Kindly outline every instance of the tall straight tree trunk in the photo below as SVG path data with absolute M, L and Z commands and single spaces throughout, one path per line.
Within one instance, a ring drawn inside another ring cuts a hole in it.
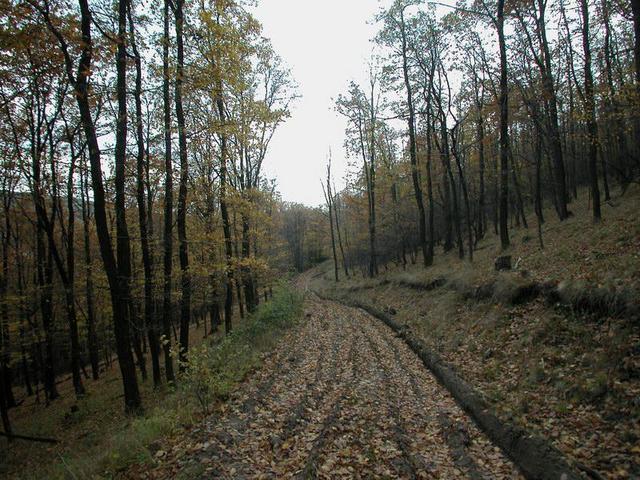
M 209 306 L 209 310 L 211 327 L 211 333 L 213 334 L 218 332 L 219 327 L 221 324 L 220 306 L 219 297 L 219 280 L 214 273 L 209 276 L 211 292 L 211 301 Z
M 132 328 L 131 333 L 131 344 L 141 375 L 142 382 L 146 382 L 148 376 L 146 366 L 146 357 L 145 357 L 142 343 L 143 341 L 143 335 L 140 335 L 143 329 L 140 312 L 136 300 L 130 297 L 129 301 L 128 310 L 130 317 L 130 324 Z
M 469 254 L 469 259 L 473 262 L 473 233 L 472 229 L 473 227 L 468 190 L 463 172 L 462 165 L 457 148 L 456 133 L 456 128 L 452 132 L 452 150 L 453 156 L 456 162 L 465 207 L 465 213 L 467 225 L 467 231 Z
M 452 206 L 451 184 L 449 180 L 449 173 L 448 140 L 447 136 L 446 125 L 441 125 L 440 132 L 441 143 L 440 148 L 440 156 L 442 168 L 442 196 L 443 204 L 444 236 L 443 249 L 445 253 L 449 251 L 453 248 L 453 229 Z
M 0 365 L 0 415 L 2 419 L 3 429 L 8 437 L 8 442 L 12 442 L 12 429 L 8 413 L 7 396 L 6 387 L 5 370 L 5 366 L 3 362 Z
M 80 373 L 80 347 L 75 300 L 75 287 L 74 283 L 75 271 L 75 210 L 74 185 L 75 163 L 76 159 L 74 154 L 73 145 L 71 145 L 71 159 L 68 176 L 67 197 L 67 249 L 66 254 L 67 266 L 65 292 L 66 305 L 68 318 L 71 349 L 71 367 L 74 389 L 77 396 L 82 396 L 85 392 Z
M 94 298 L 93 273 L 92 265 L 91 244 L 89 228 L 90 214 L 89 216 L 90 208 L 88 202 L 89 195 L 86 175 L 88 174 L 84 170 L 81 174 L 81 199 L 84 242 L 85 272 L 85 292 L 87 307 L 87 347 L 92 370 L 92 376 L 94 380 L 99 380 L 99 361 L 98 342 L 95 324 L 96 320 Z M 83 163 L 83 169 L 86 170 L 86 163 Z
M 624 127 L 621 121 L 621 116 L 619 106 L 616 97 L 616 89 L 613 77 L 613 72 L 611 46 L 611 31 L 609 5 L 609 0 L 602 0 L 602 13 L 605 30 L 604 43 L 603 47 L 608 93 L 607 103 L 611 115 L 610 120 L 611 124 L 610 129 L 612 133 L 612 148 L 615 152 L 617 166 L 620 172 L 626 171 L 626 166 L 628 155 Z M 603 151 L 601 154 L 601 162 L 605 191 L 605 201 L 611 200 L 608 182 L 608 165 Z M 627 183 L 624 178 L 621 183 Z
M 340 249 L 343 267 L 345 273 L 345 277 L 349 279 L 349 273 L 343 245 L 341 232 L 339 218 L 338 210 L 339 199 L 337 204 L 334 199 L 333 205 L 333 209 L 336 229 L 339 248 Z M 335 187 L 333 190 L 335 191 Z
M 179 253 L 181 272 L 181 288 L 182 292 L 181 303 L 180 330 L 180 351 L 181 369 L 185 369 L 189 344 L 189 331 L 191 311 L 191 281 L 189 271 L 189 262 L 186 226 L 186 208 L 188 173 L 188 164 L 186 134 L 182 95 L 182 89 L 184 78 L 184 52 L 183 35 L 184 15 L 183 8 L 184 0 L 175 0 L 175 18 L 177 53 L 177 67 L 175 89 L 176 116 L 178 127 L 180 158 L 180 182 L 178 200 L 177 221 L 179 245 Z
M 434 257 L 434 252 L 435 236 L 434 225 L 435 209 L 433 192 L 432 169 L 432 151 L 433 147 L 432 142 L 432 124 L 430 118 L 427 121 L 427 148 L 426 171 L 429 207 L 428 216 L 428 232 L 427 249 L 426 266 L 430 266 L 433 265 Z
M 636 139 L 634 152 L 636 165 L 637 168 L 639 147 L 638 140 L 640 137 L 640 116 L 637 112 L 637 104 L 640 103 L 640 0 L 631 0 L 632 13 L 633 19 L 634 43 L 633 51 L 634 53 L 634 70 L 636 105 L 636 112 L 633 116 L 634 134 Z
M 637 89 L 640 90 L 640 0 L 631 0 L 632 12 L 633 19 L 634 39 L 634 65 L 635 81 Z
M 544 249 L 544 246 L 542 234 L 542 225 L 544 222 L 541 192 L 541 174 L 542 152 L 542 140 L 539 129 L 537 127 L 534 142 L 535 172 L 535 194 L 534 207 L 537 219 L 537 227 L 539 244 L 541 249 Z
M 55 381 L 53 346 L 53 334 L 52 329 L 53 318 L 52 295 L 52 268 L 50 256 L 47 253 L 43 237 L 43 232 L 41 226 L 36 226 L 36 233 L 37 278 L 38 288 L 40 292 L 40 307 L 42 324 L 45 340 L 45 349 L 43 361 L 41 363 L 42 381 L 45 392 L 45 398 L 47 403 L 59 397 Z
M 485 165 L 484 142 L 484 119 L 482 109 L 482 104 L 478 101 L 476 105 L 478 117 L 477 122 L 478 161 L 479 163 L 479 182 L 478 205 L 478 219 L 477 240 L 484 238 L 486 228 L 485 197 Z
M 118 284 L 116 292 L 120 293 L 116 297 L 118 305 L 114 312 L 118 317 L 114 324 L 114 330 L 119 361 L 125 382 L 125 401 L 128 411 L 135 412 L 142 408 L 131 348 L 130 335 L 130 288 L 131 266 L 130 240 L 127 226 L 125 196 L 125 177 L 127 126 L 127 81 L 126 77 L 127 65 L 126 39 L 127 33 L 127 14 L 128 0 L 118 0 L 118 43 L 116 55 L 116 92 L 118 108 L 118 115 L 116 125 L 115 160 L 115 182 L 116 248 L 117 261 L 116 266 L 117 275 L 114 280 Z
M 4 390 L 0 393 L 5 401 L 4 405 L 7 409 L 16 406 L 15 398 L 13 393 L 12 384 L 12 374 L 10 365 L 11 359 L 9 325 L 10 320 L 9 315 L 9 307 L 7 298 L 9 281 L 9 249 L 11 234 L 11 218 L 10 211 L 13 192 L 4 191 L 3 193 L 4 221 L 4 229 L 1 233 L 2 239 L 2 266 L 0 282 L 0 367 L 2 370 L 2 375 L 0 379 L 4 386 Z
M 258 301 L 255 290 L 253 274 L 249 265 L 244 264 L 241 268 L 242 281 L 244 288 L 244 294 L 246 301 L 247 308 L 250 313 L 255 311 Z M 247 213 L 241 212 L 242 233 L 241 244 L 242 254 L 242 258 L 249 262 L 251 249 L 250 234 L 250 223 Z
M 135 28 L 130 5 L 128 13 L 129 18 L 131 45 L 135 63 L 136 72 L 134 93 L 135 97 L 136 141 L 137 145 L 136 166 L 136 195 L 138 210 L 138 216 L 140 232 L 140 240 L 144 274 L 144 301 L 145 323 L 151 357 L 153 381 L 156 388 L 162 383 L 159 359 L 159 352 L 158 329 L 154 295 L 155 289 L 155 283 L 153 261 L 153 256 L 150 250 L 145 187 L 145 150 L 142 113 L 142 68 L 140 55 L 136 45 Z
M 460 259 L 464 258 L 464 246 L 462 238 L 461 225 L 458 201 L 458 195 L 454 177 L 451 168 L 450 153 L 449 142 L 446 123 L 446 119 L 442 118 L 442 137 L 444 153 L 443 160 L 446 178 L 444 180 L 445 182 L 449 182 L 451 187 L 453 212 L 453 222 L 455 229 L 458 248 L 458 255 Z
M 500 201 L 499 198 L 500 192 L 498 166 L 498 158 L 494 158 L 493 167 L 493 208 L 492 216 L 494 231 L 495 236 L 499 236 L 499 205 Z
M 64 290 L 65 306 L 69 328 L 71 355 L 71 361 L 70 365 L 75 393 L 78 398 L 84 394 L 84 389 L 80 373 L 80 350 L 75 302 L 74 278 L 75 268 L 75 247 L 74 243 L 75 233 L 75 220 L 73 182 L 76 157 L 72 139 L 70 145 L 71 158 L 67 188 L 67 215 L 68 222 L 66 258 L 66 265 L 62 259 L 56 241 L 54 230 L 56 219 L 60 218 L 62 224 L 62 216 L 58 214 L 62 209 L 57 183 L 53 184 L 51 197 L 52 212 L 50 218 L 46 210 L 45 199 L 40 186 L 40 155 L 36 153 L 33 157 L 33 169 L 35 209 L 38 223 L 44 230 L 47 236 L 50 257 L 54 261 L 60 276 Z M 58 178 L 55 156 L 55 148 L 52 136 L 48 134 L 49 144 L 49 155 L 51 174 L 52 178 Z M 67 136 L 72 137 L 67 130 Z
M 365 162 L 363 166 L 367 187 L 368 228 L 369 236 L 369 264 L 368 269 L 369 277 L 372 278 L 377 275 L 378 268 L 377 267 L 376 240 L 375 239 L 376 235 L 375 190 L 375 171 L 369 162 Z M 332 201 L 329 198 L 328 203 Z
M 220 198 L 220 207 L 223 226 L 223 231 L 225 244 L 226 270 L 225 315 L 225 334 L 231 333 L 232 327 L 233 303 L 233 248 L 231 234 L 231 228 L 227 200 L 227 136 L 225 132 L 221 130 L 220 135 Z M 224 125 L 225 121 L 225 113 L 222 86 L 222 82 L 219 78 L 216 83 L 216 103 L 221 124 Z
M 45 353 L 42 366 L 43 384 L 45 391 L 45 399 L 47 404 L 59 396 L 55 381 L 53 342 L 53 268 L 51 255 L 45 244 L 46 229 L 45 224 L 46 216 L 42 211 L 43 207 L 42 203 L 43 199 L 41 180 L 41 157 L 32 139 L 32 150 L 31 154 L 34 209 L 36 210 L 36 242 L 37 274 L 36 281 L 40 295 L 40 306 L 42 325 L 45 338 Z M 5 376 L 11 374 L 5 370 Z
M 425 267 L 428 266 L 428 259 L 429 255 L 426 237 L 426 228 L 425 211 L 422 190 L 418 173 L 417 152 L 415 125 L 415 113 L 414 109 L 412 89 L 410 81 L 408 60 L 407 55 L 407 48 L 406 28 L 404 18 L 404 11 L 401 9 L 400 28 L 402 47 L 402 60 L 403 78 L 406 92 L 409 115 L 408 119 L 409 141 L 409 147 L 412 175 L 412 179 L 419 217 L 419 242 L 423 255 L 423 263 Z
M 540 34 L 540 41 L 542 53 L 542 61 L 540 65 L 543 93 L 546 100 L 549 118 L 548 125 L 548 137 L 550 149 L 554 167 L 554 176 L 555 188 L 557 199 L 556 203 L 560 220 L 565 220 L 570 215 L 567 208 L 568 198 L 567 200 L 566 174 L 559 129 L 557 98 L 554 82 L 553 71 L 551 61 L 551 55 L 548 44 L 546 33 L 546 22 L 545 17 L 547 0 L 537 0 L 539 16 L 537 21 Z
M 569 103 L 569 118 L 567 119 L 568 125 L 567 129 L 569 138 L 568 141 L 569 146 L 568 147 L 569 153 L 571 160 L 571 192 L 574 200 L 578 198 L 577 187 L 577 177 L 576 166 L 577 160 L 575 122 L 575 110 L 574 91 L 573 84 L 570 73 L 571 69 L 570 64 L 567 68 Z
M 497 16 L 496 25 L 498 36 L 500 56 L 500 87 L 499 102 L 500 106 L 499 125 L 500 137 L 499 141 L 500 151 L 500 183 L 499 206 L 499 224 L 501 247 L 504 250 L 510 246 L 508 227 L 508 197 L 509 199 L 508 186 L 509 180 L 508 175 L 509 171 L 508 166 L 509 155 L 508 118 L 508 89 L 506 43 L 504 32 L 504 8 L 505 0 L 498 0 L 497 5 Z
M 16 252 L 17 282 L 18 294 L 20 301 L 19 311 L 20 316 L 20 340 L 21 350 L 22 368 L 27 396 L 33 396 L 33 391 L 31 381 L 31 374 L 27 357 L 26 340 L 26 328 L 30 325 L 30 321 L 24 289 L 25 287 L 24 268 L 21 255 L 17 250 L 19 245 L 18 234 L 15 238 Z
M 375 143 L 376 123 L 376 119 L 374 93 L 374 88 L 375 82 L 372 78 L 371 82 L 370 103 L 370 125 L 369 172 L 367 176 L 369 188 L 368 190 L 369 196 L 369 247 L 370 253 L 369 276 L 372 278 L 378 274 L 378 270 L 376 246 L 376 147 Z
M 329 212 L 329 216 L 331 239 L 332 250 L 334 265 L 334 273 L 335 281 L 338 282 L 339 280 L 339 274 L 338 261 L 336 247 L 335 235 L 334 231 L 333 210 L 331 199 L 329 197 L 330 193 L 328 193 L 327 201 Z M 370 269 L 370 276 L 372 276 Z
M 595 222 L 599 222 L 601 218 L 600 191 L 599 192 L 597 165 L 597 152 L 598 138 L 597 125 L 595 115 L 595 99 L 592 70 L 591 65 L 591 52 L 589 34 L 589 13 L 587 0 L 581 0 L 580 3 L 582 19 L 582 40 L 584 56 L 584 94 L 587 131 L 588 166 L 591 188 L 593 219 Z
M 536 215 L 537 216 L 539 225 L 544 223 L 541 189 L 541 178 L 542 156 L 542 139 L 540 130 L 536 127 L 536 134 L 534 142 L 535 162 L 535 194 L 534 207 Z
M 517 212 L 516 210 L 516 217 L 520 218 L 524 227 L 528 229 L 528 223 L 525 215 L 524 208 L 524 203 L 521 190 L 517 172 L 516 169 L 516 162 L 510 154 L 511 160 L 511 167 L 512 179 L 514 187 Z
M 172 285 L 173 237 L 173 173 L 171 127 L 171 111 L 169 81 L 169 17 L 170 11 L 169 0 L 164 0 L 164 11 L 163 58 L 163 95 L 165 158 L 164 235 L 163 241 L 164 245 L 163 268 L 164 275 L 163 284 L 163 312 L 162 316 L 164 361 L 165 365 L 165 375 L 168 383 L 175 380 L 171 355 L 171 339 L 172 305 L 171 299 Z
M 330 234 L 334 268 L 334 274 L 335 282 L 339 282 L 339 272 L 334 229 L 334 223 L 332 199 L 331 184 L 331 161 L 329 157 L 329 162 L 327 167 L 326 188 L 323 185 L 323 191 L 328 210 L 328 214 L 330 227 Z M 369 270 L 370 276 L 373 276 L 371 270 Z M 371 214 L 369 205 L 369 214 Z M 367 168 L 365 163 L 364 169 Z

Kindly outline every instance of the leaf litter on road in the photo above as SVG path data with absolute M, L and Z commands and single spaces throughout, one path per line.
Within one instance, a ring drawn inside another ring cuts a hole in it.
M 156 466 L 144 473 L 150 479 L 172 478 L 182 471 L 193 471 L 203 478 L 401 478 L 432 479 L 455 478 L 522 479 L 516 467 L 476 426 L 405 344 L 387 327 L 364 312 L 310 295 L 307 300 L 306 321 L 287 335 L 274 353 L 266 358 L 263 367 L 249 378 L 222 413 L 205 420 L 204 424 L 171 447 L 163 447 L 164 456 L 155 458 Z

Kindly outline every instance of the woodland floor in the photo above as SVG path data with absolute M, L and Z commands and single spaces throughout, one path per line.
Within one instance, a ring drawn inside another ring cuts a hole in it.
M 633 187 L 623 196 L 617 194 L 603 205 L 603 220 L 599 225 L 591 222 L 587 192 L 580 192 L 580 199 L 570 204 L 575 216 L 563 222 L 558 221 L 551 207 L 545 211 L 547 221 L 543 226 L 544 249 L 540 249 L 536 236 L 535 218 L 529 214 L 530 228 L 511 228 L 512 244 L 508 252 L 519 265 L 511 272 L 494 272 L 493 261 L 500 253 L 498 240 L 491 231 L 479 244 L 472 262 L 458 259 L 455 251 L 444 255 L 438 246 L 434 265 L 425 270 L 419 257 L 405 266 L 389 263 L 380 267 L 380 275 L 370 280 L 356 271 L 336 284 L 333 278 L 333 265 L 327 262 L 308 273 L 311 288 L 331 297 L 358 301 L 386 312 L 455 368 L 462 378 L 482 394 L 502 417 L 549 439 L 586 478 L 630 479 L 640 477 L 640 319 L 635 315 L 623 317 L 607 312 L 591 313 L 536 298 L 513 304 L 503 292 L 509 292 L 511 287 L 533 281 L 572 286 L 576 292 L 607 291 L 611 297 L 638 301 L 640 294 L 640 189 Z M 496 285 L 493 297 L 478 299 L 464 295 L 488 284 Z M 428 285 L 436 279 L 444 282 L 427 290 L 414 285 Z
M 266 358 L 262 368 L 250 376 L 220 415 L 210 417 L 186 436 L 170 445 L 158 445 L 155 468 L 143 467 L 129 471 L 130 478 L 162 479 L 175 478 L 489 478 L 503 479 L 521 478 L 515 466 L 478 429 L 408 347 L 383 323 L 360 310 L 323 300 L 309 293 L 305 307 L 305 321 L 287 334 L 277 349 Z
M 32 436 L 58 439 L 56 445 L 19 441 L 8 444 L 5 438 L 0 438 L 0 477 L 26 479 L 59 478 L 75 478 L 67 469 L 72 462 L 80 473 L 76 478 L 89 477 L 85 472 L 94 468 L 93 464 L 105 463 L 117 470 L 122 461 L 117 452 L 128 450 L 131 455 L 137 456 L 139 452 L 130 445 L 124 446 L 116 445 L 123 439 L 116 436 L 132 423 L 132 418 L 124 414 L 121 378 L 117 358 L 110 366 L 102 364 L 100 380 L 95 381 L 83 377 L 86 394 L 81 400 L 75 397 L 70 374 L 59 380 L 57 386 L 60 397 L 47 406 L 33 397 L 27 397 L 25 392 L 19 388 L 13 389 L 21 405 L 9 411 L 14 433 Z M 139 383 L 140 392 L 146 409 L 151 411 L 166 404 L 170 389 L 154 390 L 150 379 Z M 198 346 L 203 340 L 204 328 L 192 328 L 189 344 Z M 183 416 L 188 416 L 192 413 L 186 410 Z M 106 460 L 101 455 L 114 457 Z M 149 360 L 146 368 L 151 369 Z

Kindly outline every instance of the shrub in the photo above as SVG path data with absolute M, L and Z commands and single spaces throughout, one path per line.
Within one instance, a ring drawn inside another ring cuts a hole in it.
M 243 323 L 217 343 L 205 343 L 191 348 L 188 354 L 188 361 L 179 375 L 179 389 L 188 397 L 197 401 L 204 415 L 209 414 L 216 400 L 225 400 L 236 383 L 240 381 L 252 370 L 260 365 L 260 354 L 274 346 L 279 336 L 283 331 L 292 326 L 301 315 L 302 309 L 302 296 L 288 287 L 282 285 L 275 289 L 273 298 L 268 302 L 263 304 Z

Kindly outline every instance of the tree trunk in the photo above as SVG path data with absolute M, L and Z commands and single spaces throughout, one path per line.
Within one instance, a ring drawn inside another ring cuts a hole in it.
M 504 32 L 504 8 L 505 0 L 498 0 L 497 5 L 497 20 L 496 24 L 499 44 L 500 58 L 500 93 L 499 97 L 500 111 L 499 123 L 500 137 L 499 141 L 500 149 L 500 184 L 499 207 L 499 225 L 501 245 L 502 250 L 506 249 L 510 246 L 508 227 L 508 172 L 509 174 L 508 163 L 509 140 L 508 133 L 508 89 L 506 43 Z
M 591 66 L 591 52 L 589 34 L 589 13 L 587 0 L 581 0 L 580 4 L 581 8 L 582 22 L 582 40 L 584 56 L 584 95 L 587 132 L 588 166 L 591 188 L 593 219 L 595 222 L 599 222 L 601 218 L 600 191 L 599 192 L 597 165 L 597 152 L 598 138 L 597 125 L 595 115 L 595 100 L 592 71 Z
M 37 281 L 40 292 L 40 307 L 42 322 L 42 326 L 45 338 L 45 353 L 42 365 L 43 384 L 45 391 L 45 395 L 47 403 L 59 397 L 55 381 L 52 326 L 53 320 L 52 295 L 52 272 L 51 257 L 47 254 L 44 242 L 42 229 L 39 225 L 36 230 L 37 276 Z
M 231 234 L 231 229 L 227 201 L 227 137 L 223 130 L 220 133 L 220 184 L 220 207 L 223 226 L 223 230 L 225 245 L 226 267 L 225 319 L 225 334 L 231 333 L 232 327 L 233 301 L 233 250 Z M 222 95 L 222 82 L 219 78 L 216 83 L 216 103 L 221 124 L 225 123 L 225 116 L 224 101 Z
M 4 432 L 8 435 L 8 441 L 11 442 L 12 440 L 11 433 L 12 435 L 12 429 L 8 413 L 7 397 L 5 375 L 5 367 L 4 362 L 0 362 L 0 415 L 2 419 L 3 428 Z
M 334 230 L 334 223 L 331 186 L 331 161 L 329 157 L 329 162 L 327 167 L 326 190 L 323 185 L 323 191 L 327 205 L 330 228 L 330 234 L 334 268 L 334 274 L 335 282 L 339 282 L 339 276 L 338 259 L 336 250 L 336 246 Z M 369 219 L 371 214 L 370 207 L 370 197 L 369 200 Z M 370 263 L 370 276 L 372 276 L 371 266 Z M 366 168 L 366 162 L 365 164 L 365 170 Z
M 512 155 L 511 157 L 511 168 L 512 178 L 514 186 L 514 190 L 516 195 L 516 208 L 517 206 L 516 216 L 520 218 L 524 227 L 528 229 L 528 223 L 525 215 L 524 208 L 524 204 L 518 176 L 516 169 L 516 164 Z
M 217 333 L 221 323 L 220 306 L 219 297 L 218 280 L 214 274 L 211 274 L 209 278 L 210 279 L 211 295 L 211 302 L 209 308 L 210 319 L 211 325 L 211 333 Z
M 427 121 L 427 149 L 426 170 L 429 208 L 428 217 L 428 238 L 426 256 L 427 254 L 425 265 L 429 266 L 433 265 L 434 257 L 434 253 L 435 235 L 434 226 L 435 208 L 433 192 L 432 169 L 432 124 L 430 118 Z M 406 258 L 404 258 L 404 244 L 403 246 L 403 260 L 406 265 Z
M 75 217 L 74 194 L 75 154 L 71 144 L 71 160 L 69 168 L 67 192 L 67 214 L 68 218 L 67 233 L 67 267 L 65 287 L 66 302 L 71 348 L 71 368 L 75 393 L 78 397 L 84 395 L 85 392 L 80 373 L 80 346 L 75 303 L 75 287 L 74 283 L 75 269 Z
M 172 290 L 173 233 L 173 176 L 171 126 L 171 113 L 169 85 L 170 81 L 169 76 L 169 0 L 164 0 L 164 11 L 163 58 L 163 108 L 165 155 L 165 181 L 164 216 L 164 236 L 163 240 L 164 246 L 163 269 L 164 274 L 163 287 L 163 313 L 162 317 L 163 329 L 163 344 L 165 368 L 165 375 L 168 382 L 174 382 L 175 378 L 173 368 L 173 362 L 171 356 L 171 340 L 172 306 L 171 296 Z
M 484 238 L 486 227 L 485 200 L 485 166 L 484 143 L 484 119 L 482 111 L 482 106 L 478 101 L 477 106 L 477 111 L 478 115 L 477 124 L 478 158 L 479 164 L 479 183 L 478 206 L 478 219 L 477 240 Z
M 416 136 L 415 127 L 415 115 L 413 101 L 412 89 L 410 81 L 408 60 L 407 55 L 407 42 L 404 17 L 404 13 L 401 9 L 400 29 L 402 44 L 402 58 L 403 76 L 407 99 L 407 104 L 409 112 L 408 122 L 409 138 L 409 147 L 412 175 L 412 179 L 419 216 L 419 242 L 423 255 L 423 263 L 425 267 L 428 266 L 428 259 L 429 255 L 426 238 L 426 230 L 425 211 L 423 199 L 422 190 L 418 173 Z
M 539 13 L 538 26 L 540 33 L 540 40 L 543 59 L 540 66 L 542 80 L 543 94 L 546 100 L 549 119 L 548 125 L 549 131 L 549 144 L 554 166 L 554 176 L 558 213 L 560 220 L 565 220 L 569 215 L 567 208 L 567 199 L 566 174 L 560 137 L 558 115 L 557 99 L 554 82 L 551 60 L 551 56 L 546 35 L 546 23 L 545 18 L 546 0 L 538 0 L 538 7 Z
M 336 228 L 338 243 L 341 254 L 342 262 L 346 278 L 349 278 L 349 273 L 347 263 L 343 246 L 341 231 L 339 221 L 338 209 L 339 199 L 337 204 L 334 199 L 333 208 Z
M 45 390 L 45 397 L 47 404 L 59 396 L 55 381 L 52 326 L 53 321 L 52 286 L 53 269 L 51 252 L 46 249 L 44 236 L 46 232 L 45 224 L 46 216 L 42 213 L 41 172 L 41 166 L 39 153 L 32 150 L 32 172 L 34 207 L 36 211 L 36 245 L 37 267 L 37 283 L 40 294 L 40 307 L 43 331 L 45 336 L 45 358 L 42 366 L 43 382 Z M 8 372 L 4 371 L 7 376 Z
M 92 377 L 95 381 L 99 379 L 99 359 L 98 342 L 95 323 L 96 319 L 95 312 L 92 262 L 90 236 L 89 230 L 90 212 L 89 206 L 87 205 L 89 196 L 86 175 L 86 163 L 82 163 L 85 171 L 81 172 L 81 197 L 82 215 L 84 239 L 85 273 L 85 291 L 87 307 L 87 345 L 92 371 Z
M 368 181 L 369 217 L 369 276 L 372 278 L 378 274 L 378 270 L 376 246 L 376 194 L 375 190 L 376 184 L 376 147 L 375 142 L 376 122 L 374 92 L 374 86 L 375 82 L 371 80 L 370 105 L 370 126 L 369 171 L 367 177 Z
M 455 228 L 457 245 L 458 245 L 458 255 L 460 259 L 464 258 L 464 247 L 462 237 L 458 201 L 457 189 L 451 167 L 450 156 L 449 142 L 446 123 L 446 119 L 443 117 L 441 126 L 442 132 L 443 151 L 444 153 L 442 159 L 445 171 L 444 172 L 446 178 L 443 179 L 446 185 L 447 181 L 449 182 L 451 189 L 451 193 L 453 212 L 453 224 Z
M 640 0 L 631 0 L 632 13 L 633 17 L 634 41 L 634 66 L 635 80 L 636 86 L 640 91 Z
M 175 91 L 176 116 L 178 127 L 180 166 L 180 182 L 178 200 L 177 221 L 179 245 L 179 253 L 181 272 L 181 288 L 182 292 L 181 303 L 180 330 L 180 368 L 184 369 L 186 365 L 189 343 L 189 331 L 191 311 L 191 281 L 189 271 L 188 247 L 186 229 L 186 208 L 188 173 L 188 165 L 186 135 L 182 95 L 182 90 L 184 71 L 184 55 L 183 32 L 184 15 L 183 8 L 184 0 L 175 0 L 175 20 L 177 51 L 177 65 Z
M 16 406 L 15 400 L 12 387 L 12 377 L 10 364 L 11 360 L 9 325 L 9 307 L 7 301 L 9 274 L 9 247 L 11 231 L 10 214 L 9 208 L 12 200 L 5 196 L 13 194 L 9 192 L 2 192 L 5 197 L 3 197 L 4 215 L 4 231 L 1 232 L 2 238 L 2 275 L 0 278 L 0 367 L 2 375 L 0 379 L 4 387 L 0 394 L 3 398 L 4 404 L 4 408 L 8 409 Z
M 92 49 L 91 27 L 92 21 L 88 0 L 79 0 L 82 38 L 81 49 L 76 78 L 74 78 L 72 62 L 66 42 L 58 29 L 53 24 L 47 13 L 44 14 L 47 26 L 57 39 L 64 54 L 66 71 L 70 81 L 73 85 L 82 125 L 88 146 L 94 198 L 94 208 L 97 234 L 102 258 L 110 289 L 115 337 L 118 348 L 118 355 L 124 390 L 125 407 L 128 412 L 140 410 L 141 405 L 134 364 L 130 349 L 128 316 L 126 310 L 126 299 L 129 293 L 123 290 L 119 277 L 118 267 L 113 253 L 107 218 L 105 194 L 102 176 L 101 158 L 94 121 L 91 112 L 88 94 L 88 79 L 91 73 Z M 119 42 L 118 57 L 118 96 L 126 95 L 125 84 L 126 54 L 123 42 Z M 119 33 L 121 39 L 126 23 L 124 19 L 127 7 L 122 4 L 119 8 Z M 122 129 L 118 128 L 120 137 L 118 145 L 118 159 L 122 160 L 125 145 L 122 141 Z M 126 122 L 126 104 L 124 117 L 119 115 L 119 128 Z M 123 172 L 122 166 L 118 165 L 120 176 Z M 119 99 L 119 105 L 127 98 Z
M 248 310 L 250 313 L 255 311 L 258 301 L 255 292 L 252 270 L 250 266 L 245 263 L 250 260 L 250 228 L 249 219 L 246 213 L 242 212 L 241 214 L 242 230 L 242 237 L 241 241 L 242 247 L 242 257 L 245 261 L 241 269 L 242 281 L 244 288 L 244 293 Z
M 467 230 L 469 254 L 469 259 L 473 262 L 473 241 L 472 220 L 469 197 L 468 191 L 463 172 L 462 165 L 458 152 L 456 138 L 456 129 L 454 129 L 452 133 L 452 150 L 454 158 L 456 161 L 457 168 L 465 206 L 465 211 L 467 226 Z
M 126 77 L 127 63 L 126 41 L 128 0 L 118 0 L 118 43 L 116 55 L 116 68 L 117 72 L 116 87 L 118 114 L 116 125 L 115 160 L 115 181 L 116 249 L 117 259 L 114 280 L 115 285 L 114 312 L 114 331 L 119 361 L 125 388 L 125 402 L 128 412 L 135 413 L 142 408 L 130 343 L 130 318 L 129 314 L 131 269 L 130 258 L 130 242 L 126 217 L 125 190 L 125 177 L 127 126 L 127 82 Z
M 540 225 L 545 222 L 544 221 L 541 188 L 541 176 L 542 154 L 542 140 L 540 131 L 536 128 L 536 137 L 534 141 L 535 149 L 535 192 L 534 209 Z
M 137 146 L 136 165 L 136 194 L 140 235 L 140 240 L 144 274 L 144 300 L 145 322 L 151 358 L 154 387 L 158 387 L 162 383 L 159 359 L 159 352 L 158 329 L 154 295 L 155 287 L 153 256 L 150 250 L 145 187 L 145 146 L 144 141 L 141 97 L 142 93 L 142 68 L 140 55 L 136 45 L 135 28 L 131 8 L 129 8 L 129 18 L 131 45 L 134 58 L 136 71 L 134 96 L 135 100 L 136 139 Z

